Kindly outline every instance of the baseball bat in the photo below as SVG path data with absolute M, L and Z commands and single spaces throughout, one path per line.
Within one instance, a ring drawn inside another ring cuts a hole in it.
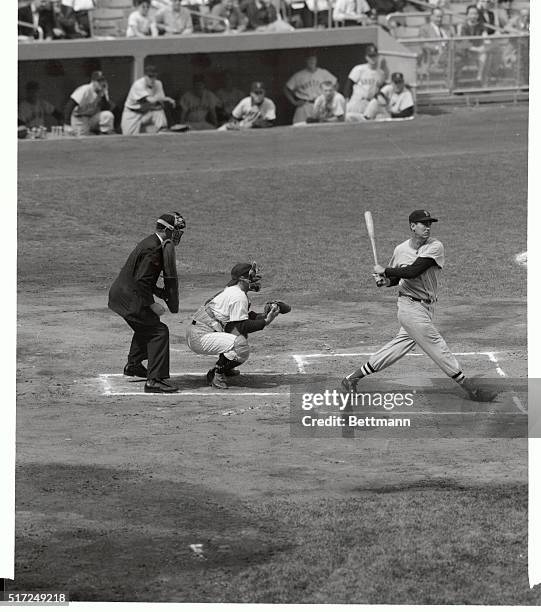
M 376 249 L 374 225 L 371 211 L 366 211 L 364 214 L 365 218 L 365 222 L 367 229 L 372 248 L 374 260 L 375 265 L 378 265 L 377 253 Z

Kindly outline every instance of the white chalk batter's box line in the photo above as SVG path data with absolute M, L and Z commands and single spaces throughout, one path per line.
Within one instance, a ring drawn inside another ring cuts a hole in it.
M 111 396 L 141 396 L 162 398 L 166 397 L 170 398 L 182 396 L 216 397 L 220 396 L 271 397 L 289 397 L 290 393 L 286 391 L 239 391 L 232 389 L 224 392 L 212 389 L 198 391 L 182 390 L 174 394 L 149 394 L 142 391 L 115 391 L 111 384 L 111 379 L 118 378 L 128 380 L 122 373 L 105 373 L 98 376 L 102 386 L 102 395 Z M 324 358 L 369 357 L 375 353 L 371 352 L 330 353 L 323 353 L 295 354 L 291 355 L 297 366 L 297 374 L 307 374 L 305 366 L 309 365 L 308 359 L 316 360 Z M 508 377 L 501 367 L 494 351 L 478 351 L 476 352 L 461 352 L 453 353 L 457 356 L 486 356 L 489 361 L 494 364 L 497 374 L 502 377 Z M 184 372 L 172 374 L 173 377 L 190 376 L 205 376 L 207 372 Z M 527 410 L 517 396 L 513 394 L 513 402 L 520 412 L 527 414 Z M 264 372 L 251 371 L 250 374 L 261 376 L 274 376 L 288 373 Z M 407 356 L 419 357 L 426 356 L 422 353 L 408 353 Z M 491 411 L 475 413 L 478 414 L 492 414 Z M 446 414 L 448 413 L 435 412 L 432 414 Z
M 150 394 L 143 391 L 114 391 L 110 379 L 120 378 L 130 382 L 135 379 L 127 377 L 121 373 L 105 373 L 99 375 L 103 390 L 102 395 L 111 396 L 146 396 L 147 398 L 156 397 L 160 398 L 167 397 L 170 399 L 180 395 L 187 396 L 229 396 L 233 395 L 238 396 L 289 396 L 289 392 L 269 392 L 241 391 L 231 390 L 223 392 L 214 389 L 201 391 L 180 390 L 179 392 L 172 394 Z M 206 372 L 194 372 L 172 373 L 171 378 L 186 376 L 193 376 L 204 377 L 208 373 Z M 250 374 L 260 376 L 276 376 L 276 373 L 251 371 Z M 144 379 L 140 378 L 140 382 L 143 383 Z
M 306 374 L 306 366 L 310 365 L 309 360 L 316 360 L 327 358 L 333 358 L 338 357 L 342 358 L 351 357 L 369 357 L 373 355 L 373 352 L 362 352 L 340 353 L 326 352 L 328 353 L 296 354 L 292 355 L 297 365 L 297 370 L 299 374 Z M 456 357 L 467 356 L 484 356 L 493 364 L 497 374 L 501 377 L 507 378 L 507 375 L 500 365 L 496 351 L 472 351 L 470 352 L 457 352 L 453 353 Z M 527 414 L 527 410 L 522 403 L 516 394 L 513 394 L 513 402 L 520 412 Z M 427 357 L 422 353 L 409 353 L 405 356 L 420 357 Z

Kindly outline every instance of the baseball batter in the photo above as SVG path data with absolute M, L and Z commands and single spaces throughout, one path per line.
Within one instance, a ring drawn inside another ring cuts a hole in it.
M 396 247 L 388 267 L 377 265 L 373 266 L 377 287 L 399 285 L 398 310 L 398 320 L 401 327 L 396 337 L 380 349 L 361 367 L 345 377 L 342 381 L 342 385 L 348 392 L 356 392 L 356 385 L 361 378 L 384 369 L 394 363 L 413 349 L 416 344 L 451 378 L 462 386 L 473 401 L 492 401 L 498 393 L 481 389 L 473 385 L 465 376 L 460 365 L 443 338 L 432 322 L 437 295 L 438 278 L 444 265 L 444 248 L 440 241 L 430 237 L 431 225 L 438 220 L 425 210 L 415 210 L 409 216 L 411 237 Z
M 378 51 L 376 45 L 368 44 L 366 52 L 366 63 L 357 65 L 353 67 L 348 76 L 345 88 L 345 98 L 347 99 L 346 114 L 346 120 L 351 121 L 356 121 L 364 119 L 363 115 L 369 103 L 376 95 L 385 82 L 385 77 L 384 73 L 378 66 Z
M 288 100 L 296 107 L 293 119 L 293 124 L 303 122 L 313 114 L 314 104 L 315 101 L 321 93 L 321 87 L 323 83 L 329 81 L 336 86 L 337 80 L 335 76 L 327 70 L 317 66 L 317 55 L 311 51 L 306 54 L 306 67 L 292 75 L 284 87 L 284 93 Z
M 272 322 L 280 312 L 279 304 L 272 304 L 264 315 L 249 311 L 250 304 L 247 295 L 248 291 L 260 291 L 262 277 L 256 264 L 242 263 L 234 266 L 231 271 L 231 279 L 226 288 L 202 305 L 193 316 L 192 323 L 188 326 L 186 338 L 188 348 L 199 355 L 219 355 L 215 366 L 207 374 L 207 381 L 211 386 L 222 389 L 229 388 L 225 376 L 233 376 L 239 373 L 235 368 L 245 362 L 249 355 L 248 334 L 261 330 Z

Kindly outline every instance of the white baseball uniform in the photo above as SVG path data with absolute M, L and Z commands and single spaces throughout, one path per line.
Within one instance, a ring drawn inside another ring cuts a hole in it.
M 315 99 L 312 116 L 317 117 L 320 121 L 324 121 L 337 117 L 335 118 L 343 117 L 345 113 L 345 99 L 339 92 L 335 92 L 331 100 L 327 101 L 324 95 L 322 94 Z
M 397 336 L 373 355 L 366 366 L 369 373 L 377 372 L 389 366 L 405 355 L 417 345 L 449 376 L 458 381 L 464 378 L 457 360 L 432 322 L 437 294 L 438 277 L 444 264 L 444 247 L 438 239 L 430 238 L 417 251 L 413 248 L 409 239 L 396 247 L 388 267 L 392 268 L 409 266 L 418 258 L 431 258 L 437 263 L 415 278 L 401 278 L 399 282 L 398 313 L 398 320 L 401 326 Z
M 251 128 L 254 121 L 261 119 L 272 121 L 276 120 L 276 109 L 273 101 L 265 97 L 260 105 L 254 103 L 251 96 L 247 96 L 239 102 L 232 112 L 232 118 L 238 121 L 241 128 Z M 218 129 L 222 131 L 230 129 L 230 124 L 225 124 Z
M 346 111 L 346 117 L 356 119 L 356 116 L 363 115 L 369 102 L 374 96 L 385 81 L 385 77 L 383 71 L 378 68 L 372 68 L 369 64 L 365 63 L 353 67 L 348 76 L 353 83 L 353 89 L 351 97 L 347 104 Z
M 247 339 L 238 333 L 226 333 L 224 329 L 227 323 L 247 320 L 249 316 L 249 304 L 247 295 L 237 284 L 226 288 L 199 309 L 193 316 L 192 324 L 188 326 L 186 337 L 187 346 L 195 353 L 205 355 L 218 355 L 223 353 L 227 359 L 241 363 L 249 357 L 249 347 Z
M 84 136 L 88 135 L 92 132 L 97 133 L 112 133 L 114 130 L 114 117 L 112 112 L 108 110 L 102 111 L 101 104 L 104 96 L 100 93 L 96 92 L 92 83 L 88 83 L 79 87 L 72 93 L 70 97 L 76 104 L 70 119 L 71 126 L 78 135 Z
M 121 121 L 122 134 L 127 135 L 133 135 L 143 132 L 156 132 L 167 127 L 167 120 L 164 110 L 161 108 L 145 112 L 141 111 L 144 100 L 150 96 L 165 96 L 163 86 L 161 81 L 156 79 L 152 86 L 148 84 L 146 78 L 142 77 L 134 82 L 130 89 L 125 103 Z
M 414 106 L 413 96 L 410 90 L 405 86 L 401 93 L 396 92 L 392 83 L 381 88 L 382 95 L 370 101 L 364 113 L 367 118 L 372 119 L 379 117 L 389 117 L 393 114 L 398 114 L 406 109 Z M 383 96 L 389 100 L 386 102 Z
M 294 94 L 297 99 L 304 101 L 303 105 L 296 108 L 293 119 L 293 123 L 305 122 L 308 117 L 312 116 L 313 107 L 315 99 L 321 94 L 321 87 L 322 83 L 329 81 L 336 85 L 337 83 L 337 78 L 327 70 L 319 67 L 313 72 L 307 69 L 301 70 L 292 75 L 285 85 Z

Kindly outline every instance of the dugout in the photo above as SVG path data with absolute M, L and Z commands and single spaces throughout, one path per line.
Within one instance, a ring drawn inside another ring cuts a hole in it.
M 380 28 L 372 26 L 321 30 L 305 30 L 276 34 L 247 32 L 239 34 L 202 34 L 185 37 L 163 37 L 148 39 L 116 39 L 104 40 L 92 39 L 61 41 L 37 41 L 19 44 L 19 61 L 18 84 L 20 97 L 26 82 L 33 80 L 40 83 L 42 96 L 59 108 L 63 108 L 73 90 L 88 81 L 91 71 L 101 69 L 108 78 L 111 97 L 118 104 L 123 104 L 133 79 L 142 75 L 145 62 L 157 65 L 167 94 L 176 98 L 190 88 L 194 74 L 204 74 L 209 88 L 214 90 L 222 86 L 223 71 L 232 72 L 236 86 L 248 93 L 251 80 L 263 80 L 267 87 L 267 95 L 276 102 L 279 125 L 291 122 L 293 110 L 283 96 L 282 89 L 289 76 L 304 65 L 304 52 L 307 47 L 318 49 L 320 65 L 328 69 L 338 77 L 342 89 L 350 68 L 364 60 L 364 49 L 368 43 L 375 43 L 380 51 L 382 67 L 390 72 L 397 71 L 404 72 L 407 83 L 416 88 L 416 56 Z

